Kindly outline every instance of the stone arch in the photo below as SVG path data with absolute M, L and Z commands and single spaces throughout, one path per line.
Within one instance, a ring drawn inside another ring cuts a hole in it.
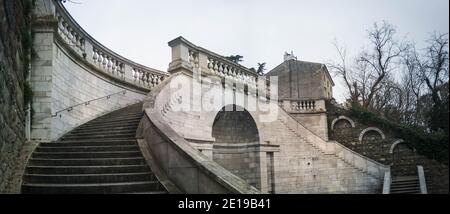
M 394 141 L 391 146 L 389 151 L 389 155 L 390 153 L 392 159 L 391 164 L 391 170 L 393 175 L 397 176 L 412 175 L 416 173 L 416 153 L 414 149 L 407 146 L 407 144 L 403 139 L 399 139 L 395 141 Z
M 383 140 L 385 140 L 385 136 L 383 132 L 378 128 L 374 127 L 369 127 L 367 128 L 362 131 L 361 132 L 359 136 L 359 142 L 362 142 L 364 136 L 367 132 L 372 131 L 378 132 Z
M 216 115 L 212 127 L 212 136 L 216 139 L 215 143 L 235 144 L 238 143 L 259 143 L 259 133 L 256 122 L 250 113 L 244 108 L 240 106 L 233 104 L 224 106 Z
M 332 121 L 331 126 L 331 130 L 334 130 L 334 127 L 337 122 L 341 120 L 345 120 L 345 121 L 349 122 L 352 128 L 355 128 L 355 124 L 353 120 L 345 116 L 340 116 L 336 118 Z
M 391 146 L 389 150 L 389 153 L 392 154 L 393 154 L 395 147 L 399 144 L 404 143 L 404 140 L 403 139 L 399 139 L 395 141 L 394 141 Z
M 212 154 L 213 160 L 233 173 L 247 181 L 251 185 L 261 189 L 260 172 L 260 157 L 258 147 L 260 144 L 260 138 L 257 124 L 252 115 L 243 107 L 233 104 L 225 105 L 216 115 L 212 127 L 212 137 L 216 139 L 212 146 Z

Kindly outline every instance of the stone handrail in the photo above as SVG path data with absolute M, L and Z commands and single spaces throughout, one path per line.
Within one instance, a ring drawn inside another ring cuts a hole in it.
M 241 65 L 231 61 L 224 57 L 211 51 L 195 45 L 182 37 L 178 37 L 168 43 L 172 50 L 172 61 L 169 66 L 169 72 L 172 72 L 181 68 L 183 68 L 189 71 L 193 71 L 197 69 L 201 70 L 202 74 L 207 75 L 213 75 L 225 78 L 225 80 L 230 80 L 236 83 L 240 83 L 248 86 L 249 93 L 255 90 L 258 83 L 258 79 L 264 79 L 267 77 L 260 76 L 254 71 L 247 68 Z
M 382 194 L 390 194 L 390 190 L 392 181 L 390 169 L 385 172 L 383 186 L 382 190 Z
M 421 194 L 427 194 L 427 189 L 425 175 L 424 171 L 423 166 L 419 165 L 417 165 L 418 175 L 420 187 L 420 190 Z
M 296 120 L 283 109 L 281 108 L 279 112 L 279 118 L 283 123 L 313 146 L 321 151 L 326 154 L 334 155 L 349 164 L 356 168 L 361 170 L 379 179 L 383 179 L 385 173 L 389 168 L 389 167 L 357 153 L 347 148 L 341 144 L 335 141 L 327 141 L 318 135 L 313 131 L 309 129 L 303 124 Z
M 152 90 L 144 103 L 145 114 L 139 126 L 137 133 L 137 138 L 142 138 L 147 145 L 156 162 L 169 179 L 173 183 L 181 190 L 186 193 L 228 193 L 251 194 L 256 194 L 260 193 L 257 189 L 249 185 L 243 180 L 210 159 L 194 148 L 182 137 L 168 125 L 164 123 L 161 112 L 166 100 L 171 98 L 171 93 L 168 87 L 164 88 L 171 79 L 179 75 L 179 73 L 170 76 L 159 85 Z
M 67 45 L 76 53 L 86 61 L 102 72 L 117 79 L 123 80 L 132 84 L 145 88 L 150 89 L 160 83 L 163 79 L 167 77 L 168 73 L 144 66 L 134 62 L 119 55 L 102 45 L 81 28 L 81 26 L 75 21 L 64 7 L 60 1 L 53 1 L 55 6 L 55 15 L 57 22 L 57 34 L 62 41 Z

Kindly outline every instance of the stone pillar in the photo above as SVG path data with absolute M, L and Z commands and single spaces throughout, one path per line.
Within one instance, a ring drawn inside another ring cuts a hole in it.
M 172 61 L 170 62 L 168 72 L 172 74 L 177 72 L 184 71 L 192 72 L 193 71 L 193 67 L 190 62 L 189 59 L 189 46 L 188 41 L 181 37 L 179 37 L 167 43 L 169 44 L 169 45 L 172 49 Z
M 43 142 L 47 142 L 51 140 L 52 101 L 52 80 L 54 49 L 54 36 L 56 28 L 53 24 L 57 22 L 54 20 L 55 8 L 52 1 L 38 0 L 35 7 L 34 12 L 36 15 L 36 23 L 33 27 L 34 39 L 32 44 L 37 56 L 32 61 L 30 83 L 33 93 L 33 101 L 32 105 L 34 113 L 31 121 L 31 140 L 35 140 Z

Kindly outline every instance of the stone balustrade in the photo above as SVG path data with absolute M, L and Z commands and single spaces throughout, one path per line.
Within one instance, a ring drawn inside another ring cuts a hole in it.
M 172 49 L 172 61 L 169 66 L 169 72 L 174 73 L 179 71 L 182 69 L 192 72 L 201 72 L 202 75 L 216 76 L 222 78 L 226 84 L 225 85 L 239 84 L 243 85 L 246 91 L 250 94 L 256 95 L 258 87 L 259 86 L 265 90 L 269 90 L 270 87 L 266 87 L 267 80 L 265 76 L 259 76 L 256 72 L 236 63 L 235 63 L 220 55 L 193 44 L 182 37 L 179 37 L 169 42 L 169 45 Z M 265 91 L 267 95 L 271 92 Z
M 325 105 L 325 100 L 321 99 L 310 99 L 300 100 L 284 99 L 280 99 L 279 102 L 280 106 L 282 106 L 287 112 L 292 113 L 298 113 L 319 112 L 323 112 L 326 110 Z
M 71 16 L 60 2 L 56 0 L 55 5 L 55 15 L 58 25 L 57 30 L 57 34 L 62 41 L 74 52 L 80 57 L 100 71 L 117 79 L 145 88 L 150 89 L 158 84 L 169 75 L 165 72 L 161 71 L 144 66 L 127 59 L 117 54 L 105 47 L 93 38 L 81 28 Z

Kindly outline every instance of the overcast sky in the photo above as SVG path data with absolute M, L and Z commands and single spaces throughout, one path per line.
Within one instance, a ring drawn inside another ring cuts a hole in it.
M 238 54 L 244 56 L 243 66 L 256 67 L 257 62 L 266 62 L 268 71 L 282 62 L 284 52 L 292 50 L 299 60 L 325 63 L 336 59 L 336 53 L 331 43 L 336 39 L 347 46 L 353 55 L 367 42 L 367 29 L 371 28 L 374 22 L 385 20 L 397 27 L 399 37 L 406 37 L 421 46 L 430 33 L 434 31 L 449 33 L 449 0 L 443 0 L 317 0 L 169 0 L 155 1 L 151 0 L 71 0 L 76 3 L 65 2 L 66 8 L 82 27 L 97 40 L 117 53 L 137 62 L 153 68 L 166 71 L 171 58 L 170 51 L 167 42 L 181 35 L 195 44 L 222 55 L 231 55 Z M 335 79 L 334 97 L 342 102 L 344 93 L 340 82 Z

